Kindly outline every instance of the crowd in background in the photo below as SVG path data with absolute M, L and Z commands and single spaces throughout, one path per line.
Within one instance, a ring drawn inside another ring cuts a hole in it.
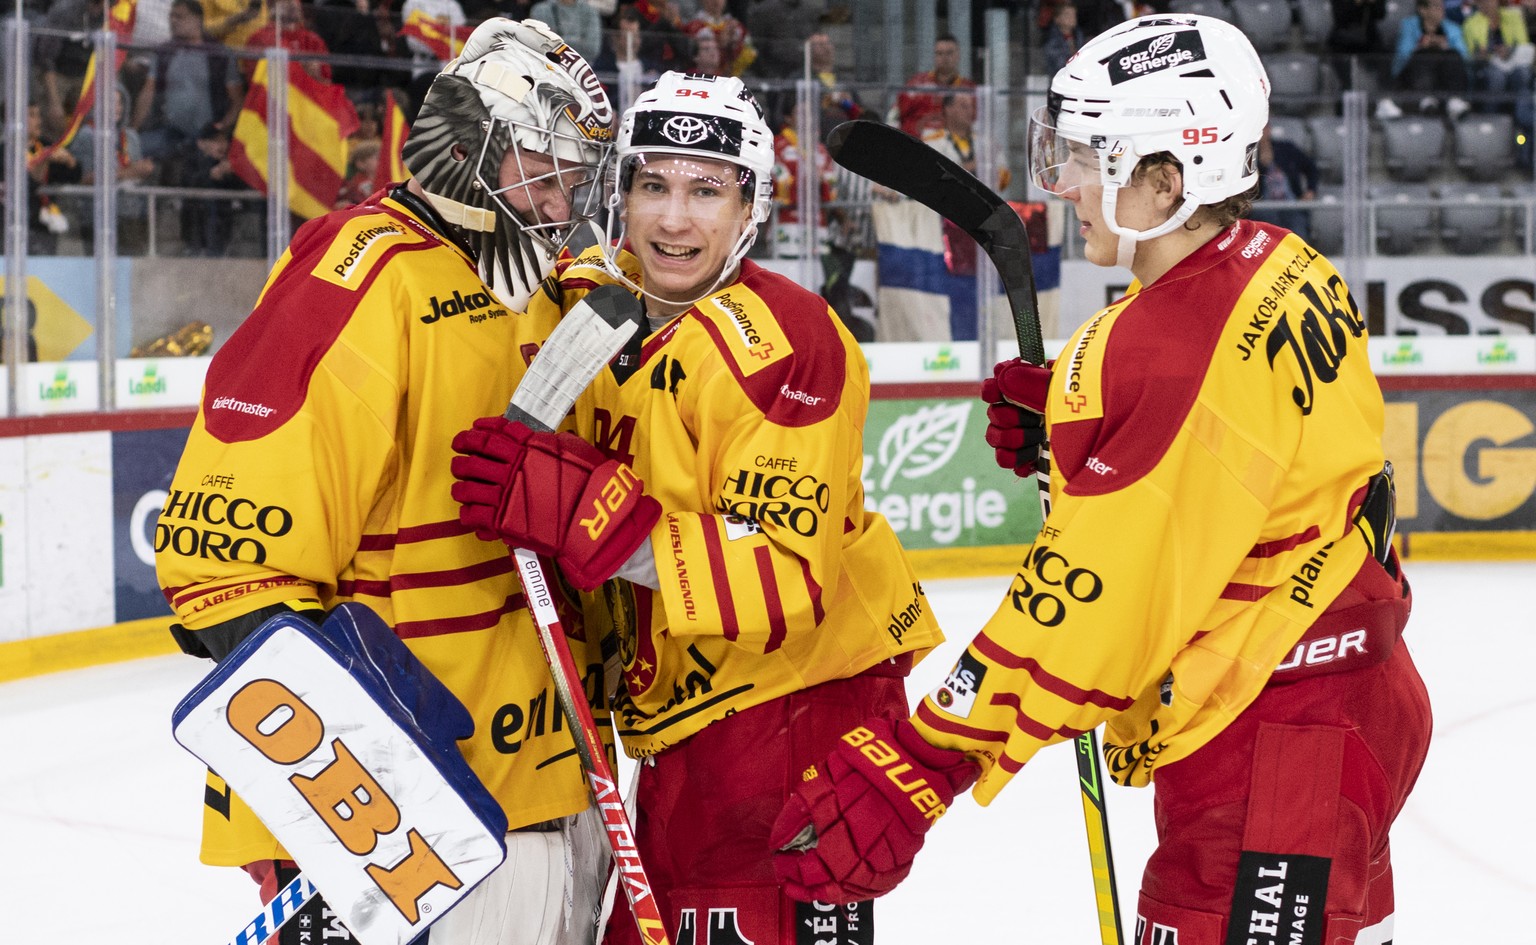
M 491 15 L 541 18 L 591 62 L 605 80 L 647 82 L 669 68 L 743 77 L 757 91 L 778 134 L 780 227 L 759 252 L 798 252 L 795 208 L 801 164 L 816 169 L 824 203 L 838 203 L 832 165 L 818 144 L 812 160 L 801 160 L 792 84 L 808 68 L 820 87 L 819 125 L 823 135 L 849 117 L 889 121 L 974 167 L 974 61 L 960 61 L 963 49 L 986 45 L 980 14 L 966 46 L 945 34 L 935 41 L 930 65 L 876 101 L 852 77 L 854 54 L 833 44 L 853 17 L 851 4 L 833 0 L 203 0 L 137 0 L 115 91 L 118 184 L 129 192 L 137 186 L 184 187 L 205 195 L 180 201 L 181 253 L 189 255 L 227 255 L 237 214 L 262 215 L 258 201 L 209 200 L 207 191 L 251 192 L 229 164 L 230 138 L 263 50 L 280 45 L 314 77 L 344 88 L 358 115 L 340 206 L 366 197 L 378 181 L 387 93 L 408 121 L 457 38 Z M 1411 14 L 1389 23 L 1388 0 L 1332 0 L 1333 22 L 1326 51 L 1362 57 L 1379 73 L 1379 118 L 1409 111 L 1459 114 L 1469 108 L 1511 112 L 1528 135 L 1531 128 L 1531 29 L 1536 28 L 1536 0 L 1419 0 Z M 38 0 L 27 9 L 32 25 L 32 108 L 28 123 L 31 182 L 31 253 L 54 253 L 62 234 L 74 232 L 89 252 L 93 221 L 88 197 L 50 197 L 57 184 L 89 184 L 94 180 L 95 116 L 88 114 L 65 148 L 51 148 L 69 129 L 98 32 L 109 19 L 109 0 Z M 1030 3 L 991 3 L 1008 9 L 1028 43 L 1028 71 L 1053 74 L 1087 38 L 1133 15 L 1184 10 L 1181 0 L 1040 0 Z M 118 203 L 118 253 L 146 253 L 146 199 L 125 193 Z M 1270 175 L 1265 197 L 1302 198 L 1314 188 L 1283 143 L 1286 174 Z M 853 223 L 836 211 L 827 222 L 831 247 Z

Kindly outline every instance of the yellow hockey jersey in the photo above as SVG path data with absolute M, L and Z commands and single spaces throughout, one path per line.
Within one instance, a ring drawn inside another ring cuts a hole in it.
M 604 615 L 617 628 L 625 675 L 616 710 L 624 750 L 636 758 L 655 754 L 726 715 L 804 688 L 886 665 L 903 676 L 913 660 L 943 640 L 930 607 L 893 530 L 883 517 L 864 508 L 862 435 L 869 399 L 868 370 L 861 351 L 822 298 L 747 260 L 737 279 L 643 339 L 633 366 L 603 372 L 576 407 L 577 432 L 611 456 L 629 462 L 666 511 L 650 537 L 660 581 L 660 592 L 624 581 L 608 582 L 587 622 L 594 635 Z M 558 282 L 533 304 L 569 306 L 595 285 L 613 281 L 592 254 L 563 265 Z
M 1148 288 L 1137 287 L 1077 329 L 1053 367 L 1046 416 L 1053 456 L 1052 509 L 1004 599 L 944 682 L 919 704 L 914 723 L 933 744 L 966 751 L 984 767 L 974 795 L 984 804 L 1045 744 L 1073 738 L 1107 720 L 1106 754 L 1113 779 L 1145 786 L 1158 766 L 1185 758 L 1216 735 L 1258 695 L 1281 660 L 1346 587 L 1377 565 L 1354 518 L 1368 479 L 1382 469 L 1383 400 L 1367 358 L 1365 321 L 1336 269 L 1298 237 L 1282 229 L 1242 220 L 1182 261 Z
M 301 228 L 273 271 L 251 316 L 212 359 L 199 411 L 156 527 L 157 571 L 165 595 L 186 628 L 195 631 L 279 602 L 364 603 L 384 618 L 431 671 L 469 708 L 477 730 L 460 745 L 469 764 L 504 808 L 513 828 L 579 811 L 588 805 L 586 789 L 508 550 L 502 543 L 481 541 L 460 524 L 451 491 L 451 438 L 479 417 L 502 413 L 537 341 L 553 326 L 505 308 L 480 279 L 469 257 L 399 201 L 387 198 L 320 218 Z M 242 803 L 214 778 L 205 815 L 203 859 L 212 864 L 235 865 L 279 855 L 275 841 Z M 601 660 L 573 640 L 578 665 L 600 675 Z

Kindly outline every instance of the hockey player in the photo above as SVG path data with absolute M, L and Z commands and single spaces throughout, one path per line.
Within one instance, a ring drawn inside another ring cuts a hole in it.
M 1268 79 L 1251 45 L 1235 27 L 1201 16 L 1142 17 L 1097 36 L 1052 81 L 1047 106 L 1033 118 L 1029 159 L 1037 184 L 1073 204 L 1092 263 L 1128 266 L 1136 279 L 1127 294 L 1079 327 L 1051 369 L 1004 361 L 983 389 L 994 405 L 989 438 L 1008 466 L 1032 473 L 1042 413 L 1053 455 L 1052 508 L 1002 603 L 943 682 L 905 719 L 857 726 L 797 790 L 775 827 L 776 863 L 795 895 L 841 901 L 886 893 L 905 876 L 928 828 L 966 787 L 985 805 L 1040 748 L 1105 724 L 1109 773 L 1122 785 L 1153 785 L 1159 842 L 1145 869 L 1131 942 L 1218 945 L 1235 942 L 1382 943 L 1394 938 L 1389 829 L 1419 773 L 1431 731 L 1428 697 L 1401 636 L 1410 596 L 1392 545 L 1393 487 L 1382 449 L 1383 401 L 1367 360 L 1365 320 L 1335 267 L 1290 231 L 1241 219 L 1257 180 L 1255 154 L 1267 117 Z
M 575 505 L 591 466 L 528 470 L 523 455 L 555 450 L 554 439 L 491 417 L 456 441 L 455 474 L 465 522 L 516 545 L 557 555 L 567 576 L 585 590 L 602 585 L 598 606 L 616 625 L 625 670 L 615 715 L 626 751 L 639 759 L 636 838 L 665 920 L 681 941 L 870 941 L 871 909 L 794 903 L 773 876 L 768 831 L 798 771 L 830 749 L 837 734 L 863 718 L 906 716 L 904 677 L 915 659 L 942 639 L 923 593 L 888 522 L 864 508 L 862 431 L 869 397 L 867 366 L 854 341 L 823 299 L 743 258 L 772 206 L 773 136 L 740 79 L 667 73 L 623 116 L 609 175 L 610 244 L 564 267 L 552 291 L 566 307 L 597 284 L 620 282 L 641 293 L 652 328 L 632 368 L 601 374 L 576 409 L 579 434 L 632 467 L 660 508 L 607 523 L 600 509 Z M 600 569 L 588 565 L 594 533 L 626 556 Z M 621 915 L 608 923 L 609 943 L 636 943 L 635 926 Z
M 573 223 L 611 143 L 614 114 L 589 65 L 541 23 L 494 18 L 481 25 L 432 84 L 402 154 L 414 178 L 302 227 L 273 271 L 252 315 L 212 359 L 200 409 L 157 525 L 157 570 L 165 594 L 181 621 L 174 634 L 186 652 L 219 659 L 272 614 L 295 610 L 320 619 L 340 602 L 359 601 L 381 616 L 474 716 L 474 735 L 459 744 L 471 768 L 503 807 L 511 827 L 506 865 L 430 930 L 434 945 L 591 943 L 607 849 L 590 803 L 509 555 L 464 530 L 449 491 L 450 437 L 477 417 L 503 409 L 523 372 L 530 347 L 548 332 L 520 310 Z M 291 867 L 286 852 L 219 778 L 210 776 L 201 857 L 209 864 L 243 866 L 271 891 Z M 285 942 L 320 941 L 296 920 L 284 928 Z

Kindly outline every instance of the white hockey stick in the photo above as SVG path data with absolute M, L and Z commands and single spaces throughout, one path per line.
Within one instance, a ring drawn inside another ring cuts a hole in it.
M 554 593 L 537 555 L 524 549 L 514 549 L 517 569 L 555 685 L 556 699 L 568 723 L 594 801 L 602 817 L 618 877 L 645 945 L 670 945 L 662 918 L 634 840 L 634 831 L 584 691 L 583 677 L 570 652 L 565 632 L 554 606 Z M 537 430 L 552 431 L 566 415 L 579 395 L 621 350 L 645 320 L 640 302 L 618 285 L 596 287 L 565 316 L 539 351 L 513 395 L 505 416 Z

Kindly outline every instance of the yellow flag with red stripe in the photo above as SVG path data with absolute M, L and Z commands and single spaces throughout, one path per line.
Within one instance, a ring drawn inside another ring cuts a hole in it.
M 444 18 L 431 16 L 420 10 L 416 10 L 408 15 L 398 33 L 401 37 L 418 39 L 440 60 L 446 62 L 459 55 L 466 39 L 472 29 L 466 26 L 454 27 Z
M 381 125 L 380 157 L 375 178 L 375 190 L 393 183 L 406 180 L 412 175 L 403 163 L 402 149 L 409 132 L 404 113 L 392 91 L 386 90 Z
M 85 118 L 95 104 L 98 56 L 93 52 L 87 64 L 78 98 L 65 131 L 55 143 L 28 156 L 28 169 L 33 168 L 45 162 L 55 152 L 68 146 L 83 125 Z M 117 37 L 119 43 L 127 42 L 131 38 L 136 18 L 136 0 L 117 0 L 108 11 L 107 26 Z M 116 73 L 120 73 L 127 54 L 120 47 L 115 54 Z
M 342 87 L 311 76 L 300 63 L 290 63 L 287 92 L 289 168 L 288 183 L 289 208 L 296 214 L 309 220 L 332 210 L 346 177 L 349 151 L 348 137 L 360 127 L 358 118 Z M 235 126 L 229 157 L 233 171 L 251 187 L 266 193 L 269 171 L 267 105 L 269 76 L 267 60 L 261 60 L 254 71 L 251 87 Z

